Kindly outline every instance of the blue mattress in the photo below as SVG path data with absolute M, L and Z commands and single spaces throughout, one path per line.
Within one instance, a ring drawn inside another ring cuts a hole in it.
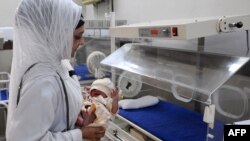
M 81 64 L 83 65 L 78 65 L 74 67 L 74 68 L 76 75 L 80 76 L 80 81 L 85 80 L 91 80 L 95 79 L 93 75 L 89 72 L 86 64 Z
M 0 91 L 0 100 L 8 100 L 8 94 L 9 96 L 8 91 L 7 89 L 3 89 L 1 90 Z
M 160 101 L 158 104 L 153 106 L 139 109 L 127 110 L 120 109 L 119 114 L 123 117 L 134 123 L 145 130 L 157 137 L 165 141 L 205 141 L 207 133 L 207 124 L 203 122 L 203 115 L 196 112 L 191 111 L 177 105 L 172 104 L 167 102 Z M 223 141 L 223 128 L 224 126 L 222 122 L 216 120 L 215 128 L 211 131 L 215 137 L 209 141 Z
M 79 81 L 80 79 L 80 81 L 89 80 L 95 80 L 95 79 L 94 75 L 90 73 L 88 69 L 86 64 L 80 64 L 82 65 L 78 65 L 74 67 L 74 68 L 76 75 L 80 77 Z M 109 72 L 105 72 L 105 77 L 106 77 L 110 78 L 111 77 L 111 73 Z

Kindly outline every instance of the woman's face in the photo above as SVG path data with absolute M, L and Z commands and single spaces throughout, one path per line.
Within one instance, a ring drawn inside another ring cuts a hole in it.
M 84 44 L 84 39 L 82 35 L 84 32 L 84 25 L 76 29 L 75 30 L 73 34 L 73 45 L 71 55 L 71 57 L 74 57 L 74 55 L 78 47 Z

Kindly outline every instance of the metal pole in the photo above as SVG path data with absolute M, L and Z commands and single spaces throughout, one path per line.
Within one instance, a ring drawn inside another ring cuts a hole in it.
M 201 37 L 199 38 L 198 39 L 197 54 L 197 62 L 196 66 L 198 71 L 197 72 L 197 77 L 198 75 L 197 79 L 199 79 L 195 82 L 198 82 L 197 86 L 201 85 L 200 83 L 202 82 L 199 82 L 201 77 L 202 77 L 201 75 L 202 69 L 201 58 L 201 54 L 199 53 L 204 52 L 205 41 L 205 37 Z M 201 112 L 201 104 L 199 102 L 195 101 L 194 106 L 194 110 L 198 112 Z M 196 99 L 200 99 L 200 96 L 198 92 L 195 92 L 196 96 L 195 94 L 196 98 L 195 96 Z
M 116 26 L 115 23 L 115 12 L 110 12 L 111 19 L 110 20 L 110 27 L 115 27 Z M 111 53 L 113 53 L 117 48 L 115 44 L 115 37 L 111 37 Z M 116 73 L 114 68 L 111 68 L 111 73 L 112 77 L 111 78 L 113 83 L 115 84 L 116 77 L 115 73 Z

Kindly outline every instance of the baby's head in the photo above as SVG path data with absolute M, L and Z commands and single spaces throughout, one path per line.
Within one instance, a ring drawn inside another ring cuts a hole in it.
M 92 97 L 97 97 L 101 95 L 104 98 L 111 97 L 111 95 L 113 91 L 115 88 L 114 84 L 112 82 L 109 78 L 105 78 L 101 79 L 98 79 L 93 82 L 90 88 L 89 92 Z

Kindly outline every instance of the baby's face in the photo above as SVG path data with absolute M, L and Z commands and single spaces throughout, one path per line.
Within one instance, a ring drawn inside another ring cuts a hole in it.
M 107 98 L 107 95 L 103 92 L 95 89 L 91 91 L 90 96 L 92 97 L 96 97 L 100 95 L 104 98 Z

